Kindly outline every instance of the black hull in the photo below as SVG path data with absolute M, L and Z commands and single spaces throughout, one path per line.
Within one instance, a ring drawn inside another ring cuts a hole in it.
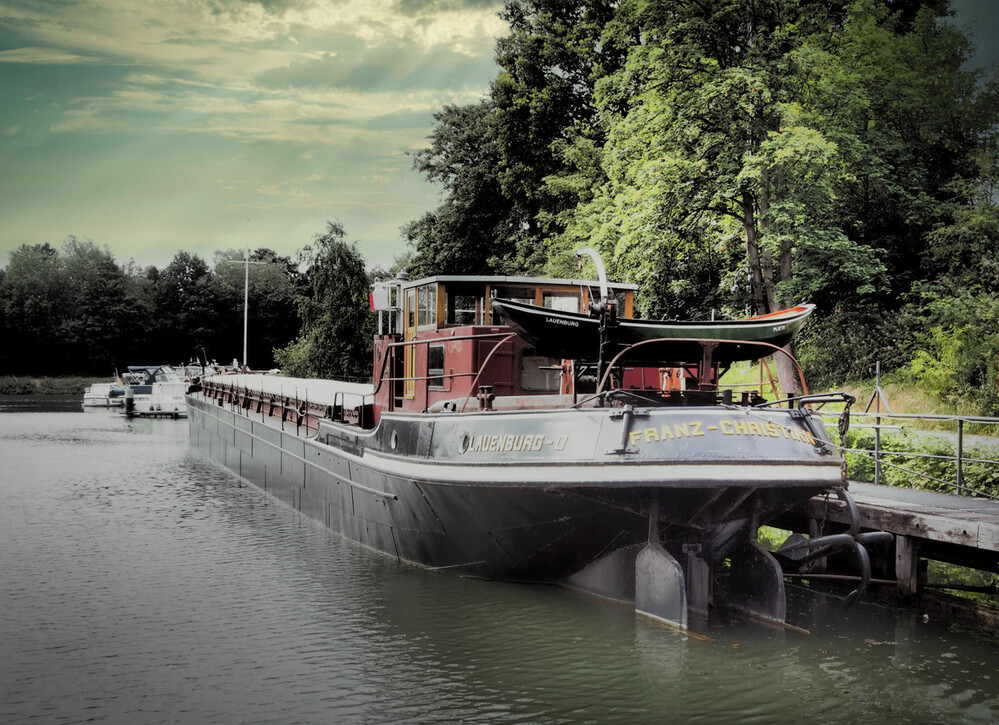
M 743 412 L 713 408 L 658 409 L 633 424 L 609 409 L 504 413 L 421 415 L 384 415 L 377 429 L 368 431 L 326 422 L 313 439 L 275 428 L 275 422 L 193 395 L 188 397 L 191 442 L 208 456 L 329 529 L 353 541 L 404 562 L 465 575 L 504 580 L 552 582 L 562 580 L 610 552 L 649 540 L 649 512 L 658 500 L 660 538 L 678 550 L 693 536 L 710 549 L 710 558 L 717 561 L 755 535 L 755 528 L 793 505 L 840 484 L 838 464 L 801 421 L 788 418 L 785 411 Z

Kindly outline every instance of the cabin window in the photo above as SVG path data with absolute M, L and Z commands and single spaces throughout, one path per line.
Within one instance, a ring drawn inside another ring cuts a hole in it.
M 555 358 L 537 355 L 534 348 L 523 348 L 520 354 L 519 375 L 520 388 L 526 392 L 540 392 L 559 393 L 561 388 L 561 361 Z
M 436 327 L 437 297 L 437 284 L 432 284 L 418 287 L 419 300 L 418 327 Z
M 406 305 L 407 315 L 407 328 L 414 328 L 416 325 L 416 289 L 409 289 L 407 292 L 407 301 Z
M 560 311 L 578 313 L 580 310 L 580 295 L 577 293 L 555 292 L 546 292 L 543 294 L 542 305 L 546 308 Z
M 444 389 L 444 346 L 440 345 L 433 345 L 428 347 L 428 388 L 436 390 L 440 390 Z
M 617 309 L 616 313 L 618 317 L 626 317 L 626 292 L 618 292 L 613 294 L 617 304 Z
M 479 324 L 476 313 L 477 301 L 477 297 L 473 295 L 453 294 L 448 294 L 446 300 L 446 317 L 447 323 L 458 325 L 472 325 Z
M 533 305 L 536 304 L 535 292 L 535 288 L 531 287 L 515 286 L 498 286 L 492 288 L 492 296 L 495 297 Z M 494 311 L 491 314 L 492 324 L 504 324 L 503 317 Z
M 493 296 L 529 304 L 535 304 L 535 288 L 527 286 L 497 286 L 493 288 Z

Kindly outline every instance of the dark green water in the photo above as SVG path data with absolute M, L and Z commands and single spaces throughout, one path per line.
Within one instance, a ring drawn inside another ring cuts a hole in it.
M 999 638 L 988 633 L 867 604 L 843 614 L 838 600 L 792 595 L 790 619 L 811 634 L 778 633 L 756 625 L 730 623 L 709 629 L 709 639 L 693 638 L 634 616 L 631 610 L 551 587 L 531 587 L 462 579 L 405 567 L 339 539 L 218 468 L 187 446 L 187 421 L 127 421 L 113 411 L 78 412 L 75 404 L 44 413 L 37 403 L 11 406 L 0 400 L 0 717 L 2 723 L 858 723 L 986 723 L 999 721 Z

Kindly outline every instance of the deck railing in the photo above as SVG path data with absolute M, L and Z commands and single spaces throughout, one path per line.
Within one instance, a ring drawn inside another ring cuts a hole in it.
M 874 432 L 874 450 L 849 448 L 844 452 L 860 455 L 870 455 L 874 463 L 874 484 L 884 484 L 884 466 L 892 466 L 917 478 L 933 481 L 957 495 L 976 495 L 994 499 L 999 498 L 994 492 L 974 490 L 968 487 L 965 480 L 965 464 L 983 464 L 999 467 L 999 418 L 957 415 L 895 413 L 883 411 L 851 412 L 852 428 L 871 428 Z M 881 431 L 904 431 L 919 439 L 943 441 L 952 447 L 953 454 L 945 455 L 907 451 L 886 450 L 882 445 Z M 953 478 L 943 479 L 913 470 L 898 461 L 907 459 L 926 459 L 952 462 Z M 988 458 L 968 457 L 965 452 L 970 445 L 987 449 Z M 986 434 L 974 434 L 974 438 L 969 439 L 968 426 L 984 429 Z M 822 414 L 828 425 L 835 425 L 831 410 Z M 912 426 L 915 422 L 931 423 L 936 427 Z

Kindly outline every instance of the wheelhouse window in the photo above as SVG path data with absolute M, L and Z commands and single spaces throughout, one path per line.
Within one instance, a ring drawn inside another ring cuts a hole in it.
M 458 325 L 473 325 L 478 324 L 477 311 L 477 297 L 473 295 L 459 294 L 448 294 L 446 301 L 446 313 L 447 323 Z
M 407 296 L 406 304 L 407 318 L 407 328 L 412 328 L 416 327 L 416 289 L 409 289 L 406 294 Z
M 542 298 L 542 306 L 549 309 L 567 312 L 580 312 L 580 294 L 571 292 L 544 292 Z
M 627 294 L 624 292 L 616 292 L 614 295 L 617 305 L 617 315 L 623 318 L 626 314 L 626 304 Z
M 440 345 L 432 345 L 428 347 L 428 387 L 433 390 L 444 390 L 444 346 Z
M 427 327 L 436 327 L 437 319 L 437 284 L 422 285 L 418 289 L 418 326 L 422 328 Z
M 492 296 L 532 305 L 536 303 L 535 288 L 523 286 L 497 286 L 492 288 Z M 502 317 L 494 311 L 490 315 L 492 321 L 491 324 L 502 324 Z
M 541 392 L 558 393 L 561 389 L 561 361 L 555 358 L 537 355 L 534 348 L 524 347 L 520 353 L 519 370 L 519 378 L 520 388 L 526 392 Z

